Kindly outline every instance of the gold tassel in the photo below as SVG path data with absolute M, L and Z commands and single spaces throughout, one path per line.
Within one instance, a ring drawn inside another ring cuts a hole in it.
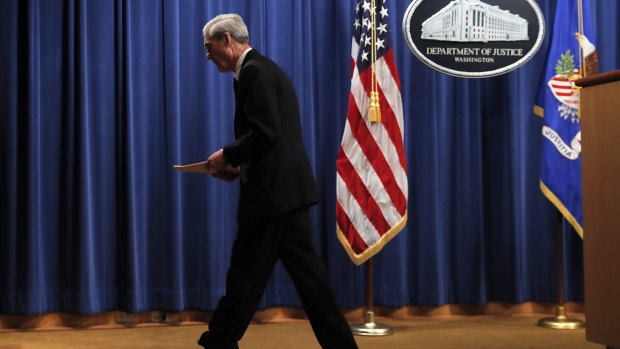
M 381 122 L 381 112 L 379 102 L 379 96 L 377 91 L 372 91 L 371 94 L 369 112 L 369 121 L 372 122 Z
M 375 0 L 371 0 L 371 41 L 372 43 L 371 50 L 372 86 L 370 98 L 370 104 L 368 112 L 368 118 L 370 122 L 381 122 L 381 114 L 379 100 L 378 88 L 378 84 L 376 74 L 376 58 L 377 53 L 376 40 L 376 11 Z

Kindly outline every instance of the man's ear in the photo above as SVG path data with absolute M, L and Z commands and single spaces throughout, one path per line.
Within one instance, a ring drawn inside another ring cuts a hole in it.
M 227 46 L 231 43 L 231 37 L 229 33 L 227 32 L 225 32 L 222 39 L 224 44 Z

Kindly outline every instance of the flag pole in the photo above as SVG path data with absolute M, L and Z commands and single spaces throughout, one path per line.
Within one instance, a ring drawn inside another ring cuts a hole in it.
M 387 325 L 375 323 L 374 319 L 373 304 L 373 258 L 371 258 L 366 262 L 367 272 L 367 308 L 365 314 L 365 323 L 357 323 L 350 325 L 353 335 L 376 336 L 384 336 L 393 334 L 393 329 Z
M 373 301 L 373 259 L 372 257 L 366 262 L 367 272 L 367 308 L 365 314 L 365 322 L 350 325 L 353 335 L 378 336 L 393 335 L 393 329 L 389 326 L 382 324 L 376 324 L 374 320 Z M 372 83 L 370 104 L 368 114 L 370 122 L 381 122 L 380 106 L 378 93 L 376 71 L 376 60 L 377 56 L 376 41 L 376 9 L 375 0 L 371 0 L 371 9 L 370 13 L 371 19 L 371 42 L 372 40 L 371 51 Z
M 564 304 L 564 285 L 563 270 L 564 266 L 563 259 L 563 231 L 562 227 L 563 219 L 562 214 L 558 214 L 558 235 L 557 239 L 558 241 L 557 245 L 558 263 L 558 279 L 559 299 L 558 306 L 556 310 L 556 316 L 554 317 L 543 318 L 539 320 L 537 325 L 541 327 L 555 329 L 580 329 L 586 325 L 582 320 L 574 318 L 566 318 L 566 310 Z
M 572 318 L 567 318 L 564 303 L 564 264 L 563 241 L 563 217 L 562 213 L 558 212 L 557 227 L 557 244 L 558 266 L 558 280 L 559 300 L 555 317 L 543 318 L 539 320 L 537 325 L 541 327 L 555 329 L 580 329 L 586 326 L 583 320 Z M 579 77 L 586 76 L 581 39 L 584 33 L 583 22 L 583 15 L 582 0 L 578 0 L 578 31 L 577 36 L 579 52 Z

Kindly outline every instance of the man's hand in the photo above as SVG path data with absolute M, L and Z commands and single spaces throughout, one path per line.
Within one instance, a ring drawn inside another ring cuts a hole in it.
M 213 177 L 224 180 L 230 182 L 237 178 L 239 175 L 239 169 L 231 166 L 225 158 L 223 154 L 223 149 L 220 149 L 212 154 L 207 160 L 206 165 L 207 170 L 211 172 Z
M 207 170 L 214 174 L 220 172 L 224 170 L 228 164 L 228 162 L 225 158 L 223 154 L 223 149 L 220 149 L 212 154 L 208 159 L 206 163 Z

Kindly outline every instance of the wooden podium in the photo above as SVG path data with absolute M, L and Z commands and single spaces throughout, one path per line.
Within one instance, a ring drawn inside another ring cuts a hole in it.
M 620 348 L 620 70 L 613 72 L 595 75 L 577 80 L 576 84 L 581 87 L 582 174 L 585 299 L 586 323 L 586 340 L 605 345 L 609 348 Z

